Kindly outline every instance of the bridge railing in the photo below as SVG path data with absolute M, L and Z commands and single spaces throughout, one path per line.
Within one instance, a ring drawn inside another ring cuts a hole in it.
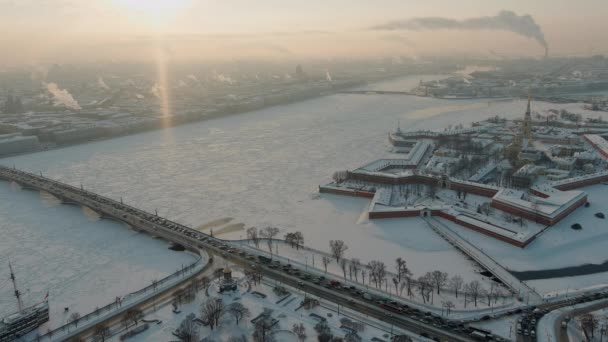
M 120 314 L 139 304 L 157 294 L 161 290 L 166 290 L 173 286 L 182 279 L 195 274 L 204 266 L 203 258 L 199 257 L 194 263 L 186 266 L 162 279 L 153 282 L 149 285 L 135 292 L 130 293 L 121 298 L 117 298 L 117 300 L 100 308 L 98 308 L 74 321 L 68 323 L 53 330 L 47 332 L 46 334 L 36 337 L 33 341 L 62 341 L 92 328 L 110 318 Z

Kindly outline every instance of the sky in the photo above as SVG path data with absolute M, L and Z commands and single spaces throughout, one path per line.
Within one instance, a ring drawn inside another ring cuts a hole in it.
M 529 15 L 542 31 L 553 55 L 608 53 L 608 22 L 604 19 L 608 11 L 608 1 L 602 0 L 484 0 L 299 0 L 24 0 L 0 0 L 0 48 L 15 52 L 12 57 L 2 56 L 0 60 L 33 61 L 39 59 L 59 59 L 67 48 L 72 52 L 72 58 L 126 58 L 148 46 L 141 40 L 168 40 L 176 54 L 183 58 L 218 57 L 238 54 L 244 57 L 329 56 L 407 55 L 468 53 L 513 56 L 525 55 L 536 56 L 545 53 L 530 37 L 500 29 L 404 29 L 385 31 L 369 30 L 375 26 L 418 18 L 440 18 L 459 21 L 475 18 L 496 16 L 502 10 L 512 11 L 518 16 Z

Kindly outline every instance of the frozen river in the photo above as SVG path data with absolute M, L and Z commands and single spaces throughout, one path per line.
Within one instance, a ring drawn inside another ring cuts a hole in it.
M 246 236 L 237 223 L 247 226 L 278 226 L 283 232 L 301 230 L 308 245 L 327 251 L 329 239 L 344 239 L 350 247 L 346 254 L 366 262 L 372 259 L 384 260 L 392 270 L 395 257 L 404 257 L 416 275 L 435 269 L 476 277 L 469 262 L 433 233 L 418 219 L 369 222 L 362 218 L 368 204 L 367 200 L 319 195 L 316 186 L 328 182 L 334 171 L 354 168 L 379 157 L 388 156 L 387 131 L 395 129 L 398 119 L 403 130 L 442 128 L 450 124 L 467 123 L 492 116 L 521 117 L 525 109 L 525 102 L 448 101 L 406 96 L 358 95 L 334 95 L 303 102 L 157 131 L 0 160 L 4 164 L 43 174 L 55 179 L 118 199 L 122 197 L 125 202 L 194 227 L 223 218 L 232 218 L 231 225 L 220 237 L 237 238 Z M 5 183 L 0 183 L 0 221 L 3 237 L 0 241 L 2 261 L 9 256 L 23 266 L 20 274 L 30 273 L 27 284 L 32 294 L 43 295 L 48 287 L 67 292 L 66 287 L 85 297 L 104 287 L 95 273 L 123 274 L 105 279 L 124 283 L 137 276 L 138 269 L 143 274 L 166 271 L 180 264 L 183 260 L 171 261 L 164 242 L 142 237 L 114 222 L 90 220 L 74 207 L 51 208 L 34 192 L 15 192 Z M 373 88 L 406 90 L 418 82 L 419 76 L 376 84 Z M 0 306 L 4 312 L 11 287 L 0 281 Z M 539 103 L 533 109 L 557 106 Z M 69 302 L 69 295 L 60 295 L 61 301 Z M 81 285 L 65 286 L 74 280 Z M 107 293 L 105 301 L 114 298 Z M 144 286 L 151 280 L 140 281 Z

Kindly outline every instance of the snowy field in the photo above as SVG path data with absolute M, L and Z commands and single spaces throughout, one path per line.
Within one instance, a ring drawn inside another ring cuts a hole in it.
M 273 291 L 273 287 L 267 283 L 257 284 L 248 292 L 246 282 L 241 282 L 238 292 L 221 294 L 217 293 L 217 285 L 211 285 L 208 298 L 203 291 L 198 293 L 194 301 L 179 306 L 180 314 L 172 313 L 173 306 L 169 305 L 162 307 L 157 311 L 149 314 L 143 319 L 150 320 L 161 320 L 162 324 L 150 324 L 149 329 L 128 340 L 133 342 L 148 341 L 167 341 L 176 340 L 172 332 L 176 330 L 188 314 L 193 313 L 200 318 L 200 304 L 211 298 L 221 298 L 226 306 L 238 301 L 250 310 L 251 315 L 241 320 L 238 325 L 233 317 L 228 313 L 224 314 L 220 320 L 219 328 L 212 330 L 208 327 L 198 324 L 199 338 L 214 341 L 227 341 L 232 337 L 245 336 L 249 341 L 255 326 L 251 321 L 266 309 L 272 310 L 272 318 L 280 320 L 273 329 L 277 341 L 296 342 L 297 338 L 291 331 L 293 325 L 300 322 L 304 325 L 307 337 L 305 341 L 317 341 L 317 334 L 313 328 L 320 320 L 309 315 L 315 314 L 326 319 L 334 336 L 344 337 L 347 331 L 341 328 L 340 319 L 345 318 L 355 321 L 364 323 L 365 328 L 359 335 L 363 341 L 371 341 L 373 337 L 386 341 L 390 340 L 390 325 L 349 310 L 342 309 L 339 315 L 334 304 L 322 301 L 320 306 L 310 309 L 298 308 L 305 295 L 297 289 L 286 287 L 291 295 L 281 302 L 277 303 L 283 296 L 278 296 Z M 427 341 L 424 338 L 411 334 L 414 341 Z M 394 328 L 393 333 L 398 334 L 410 334 Z M 252 292 L 262 293 L 267 298 L 262 298 Z M 119 336 L 115 336 L 109 341 L 120 341 Z M 234 272 L 235 277 L 242 276 L 238 272 Z
M 476 100 L 452 101 L 406 96 L 358 95 L 334 95 L 293 104 L 162 130 L 0 160 L 2 164 L 44 174 L 52 178 L 115 198 L 149 211 L 195 227 L 226 217 L 235 218 L 232 222 L 261 227 L 271 225 L 279 227 L 282 233 L 298 230 L 303 232 L 307 245 L 326 251 L 329 239 L 342 239 L 350 246 L 345 256 L 368 261 L 376 258 L 392 266 L 396 257 L 405 257 L 415 273 L 448 268 L 451 273 L 471 274 L 471 264 L 439 237 L 417 226 L 417 222 L 408 219 L 371 222 L 363 219 L 369 202 L 365 200 L 317 194 L 317 186 L 328 182 L 335 170 L 352 169 L 378 158 L 396 156 L 388 152 L 387 133 L 400 120 L 402 130 L 441 129 L 449 125 L 468 123 L 497 115 L 513 118 L 523 116 L 525 100 L 492 102 Z M 45 208 L 37 198 L 15 202 L 16 195 L 4 189 L 0 210 L 13 215 L 14 207 L 20 207 L 23 218 L 3 215 L 2 257 L 11 256 L 17 265 L 30 269 L 29 287 L 33 297 L 42 298 L 49 285 L 53 297 L 63 304 L 69 301 L 67 294 L 72 291 L 98 295 L 91 287 L 108 288 L 98 274 L 115 274 L 113 283 L 135 273 L 127 267 L 142 268 L 143 274 L 164 263 L 168 272 L 184 261 L 166 257 L 165 242 L 146 241 L 111 221 L 90 222 L 81 215 L 65 215 L 65 210 L 80 211 L 76 208 L 68 209 Z M 408 89 L 417 84 L 419 77 L 379 84 L 375 87 Z M 577 104 L 533 103 L 533 110 L 561 108 L 579 112 Z M 494 248 L 512 260 L 520 257 L 505 244 Z M 231 229 L 220 237 L 237 238 L 246 236 L 244 231 Z M 54 234 L 46 232 L 73 229 L 75 234 Z M 67 278 L 82 283 L 64 287 Z M 538 262 L 524 257 L 519 265 Z M 3 282 L 3 299 L 11 292 Z M 103 302 L 113 299 L 114 294 L 103 295 Z M 144 285 L 150 280 L 130 277 Z M 159 252 L 155 254 L 140 251 L 148 248 Z M 102 264 L 91 271 L 89 264 Z M 154 256 L 159 263 L 149 262 Z M 122 248 L 133 243 L 133 248 Z
M 17 307 L 9 277 L 8 258 L 10 257 L 25 304 L 32 304 L 43 300 L 45 293 L 49 292 L 50 315 L 51 321 L 46 326 L 56 327 L 66 320 L 71 312 L 85 314 L 114 300 L 115 296 L 123 296 L 150 284 L 153 279 L 160 279 L 174 272 L 183 265 L 190 264 L 196 260 L 195 256 L 184 252 L 175 252 L 167 249 L 167 242 L 155 239 L 147 235 L 134 232 L 121 224 L 107 220 L 100 220 L 89 213 L 84 213 L 80 207 L 60 205 L 51 197 L 42 196 L 39 192 L 19 190 L 16 186 L 0 180 L 0 229 L 2 233 L 0 246 L 0 317 L 16 311 Z M 63 314 L 64 307 L 71 309 L 69 313 Z

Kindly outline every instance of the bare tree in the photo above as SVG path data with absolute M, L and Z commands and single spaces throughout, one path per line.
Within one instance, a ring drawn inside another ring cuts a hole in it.
M 329 244 L 331 253 L 336 260 L 336 262 L 339 262 L 342 257 L 343 257 L 344 253 L 348 248 L 348 246 L 341 240 L 330 240 Z
M 304 237 L 302 233 L 303 232 L 297 231 L 295 232 L 294 233 L 294 242 L 297 250 L 298 249 L 304 245 Z
M 393 277 L 392 280 L 393 283 L 395 288 L 395 294 L 398 294 L 398 290 L 399 280 L 397 278 Z
M 432 280 L 430 276 L 430 273 L 427 273 L 426 275 L 419 277 L 416 283 L 419 292 L 422 298 L 424 303 L 426 303 L 430 301 L 430 296 L 433 291 L 433 287 Z
M 446 310 L 446 315 L 450 316 L 451 311 L 455 306 L 455 304 L 451 301 L 445 301 L 441 303 L 443 304 L 442 305 Z
M 386 276 L 386 267 L 384 263 L 380 261 L 375 260 L 371 260 L 368 265 L 369 271 L 369 278 L 371 282 L 372 280 L 377 288 L 381 286 L 383 281 Z
M 279 233 L 279 229 L 275 227 L 268 226 L 261 230 L 260 235 L 262 238 L 266 239 L 267 245 L 272 258 L 273 253 L 272 248 L 273 244 L 273 240 L 278 233 Z
M 240 320 L 251 315 L 250 310 L 241 303 L 239 302 L 234 302 L 227 307 L 227 312 L 232 315 L 235 319 L 237 325 L 239 324 Z
M 247 237 L 248 239 L 253 241 L 256 247 L 259 248 L 259 240 L 258 231 L 256 227 L 251 227 L 247 229 L 246 234 L 247 232 Z
M 359 272 L 361 269 L 361 264 L 360 260 L 355 258 L 356 259 L 352 259 L 350 265 L 353 275 L 354 273 L 355 281 L 358 281 L 358 276 Z
M 98 325 L 94 327 L 93 335 L 97 340 L 101 340 L 103 342 L 106 340 L 104 339 L 111 337 L 111 333 L 110 329 L 107 325 L 101 324 Z
M 337 171 L 333 173 L 332 178 L 338 185 L 348 178 L 348 171 Z
M 475 280 L 465 285 L 465 292 L 471 297 L 474 302 L 474 304 L 477 308 L 477 301 L 479 296 L 482 291 L 482 287 L 479 281 Z
M 219 324 L 220 319 L 225 312 L 225 306 L 221 298 L 210 298 L 201 304 L 200 313 L 201 319 L 209 324 L 211 330 Z
M 344 278 L 346 281 L 346 275 L 347 263 L 346 259 L 341 259 L 339 264 L 340 264 L 341 269 L 343 270 Z
M 409 275 L 405 277 L 405 279 L 407 290 L 407 295 L 411 298 L 413 295 L 413 291 L 412 291 L 414 284 L 414 279 L 410 276 Z
M 447 283 L 448 278 L 448 274 L 446 272 L 442 272 L 437 270 L 431 273 L 431 278 L 438 294 L 440 294 L 440 291 L 443 286 Z
M 81 316 L 78 312 L 73 312 L 69 317 L 69 321 L 73 323 L 77 327 L 78 324 L 80 320 Z
M 402 277 L 409 275 L 410 274 L 411 274 L 410 270 L 408 269 L 406 261 L 402 258 L 398 257 L 395 262 L 396 262 L 395 266 L 397 271 L 397 278 L 400 283 L 402 279 Z
M 297 337 L 300 342 L 304 342 L 305 341 L 307 336 L 305 326 L 301 323 L 294 323 L 293 328 L 292 326 L 292 331 Z
M 327 268 L 328 264 L 332 261 L 331 260 L 329 257 L 325 256 L 322 257 L 322 262 L 324 266 L 325 270 L 325 273 L 327 273 Z
M 298 231 L 291 233 L 286 233 L 284 237 L 286 242 L 293 248 L 295 247 L 297 249 L 304 244 L 304 239 L 303 234 L 299 231 Z
M 582 315 L 578 318 L 580 325 L 588 341 L 592 339 L 594 336 L 594 332 L 596 329 L 598 325 L 598 320 L 591 314 L 587 313 Z M 589 338 L 589 333 L 591 334 L 591 338 Z
M 254 342 L 275 342 L 274 334 L 272 330 L 273 325 L 271 320 L 267 319 L 259 319 L 254 326 L 254 331 L 252 337 Z
M 135 308 L 127 311 L 126 314 L 125 314 L 129 321 L 133 322 L 135 326 L 136 325 L 137 326 L 139 320 L 143 318 L 143 313 L 140 309 L 136 308 Z
M 455 293 L 457 299 L 458 297 L 459 292 L 463 286 L 464 282 L 461 276 L 457 275 L 455 275 L 450 279 L 449 284 L 450 289 L 454 291 Z
M 194 342 L 198 341 L 199 328 L 195 321 L 194 321 L 196 317 L 194 313 L 190 313 L 190 314 L 186 316 L 174 333 L 181 341 L 186 342 Z

